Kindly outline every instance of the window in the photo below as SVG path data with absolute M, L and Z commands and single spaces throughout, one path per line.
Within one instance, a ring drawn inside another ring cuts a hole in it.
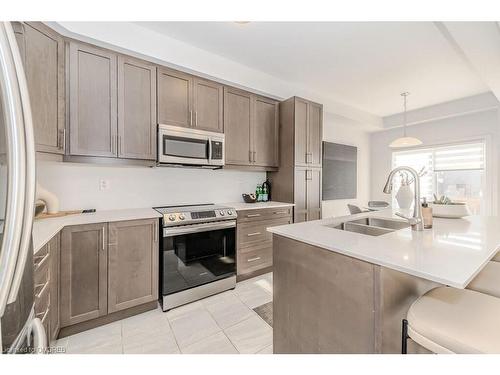
M 421 197 L 426 197 L 429 201 L 433 200 L 434 193 L 438 196 L 445 195 L 454 201 L 464 202 L 468 204 L 472 214 L 486 214 L 485 173 L 485 142 L 472 142 L 438 147 L 395 152 L 393 154 L 393 167 L 404 166 L 409 166 L 420 172 L 423 168 L 427 172 L 420 178 L 421 192 Z M 395 178 L 393 194 L 393 206 L 397 205 L 394 197 L 401 184 L 401 178 Z

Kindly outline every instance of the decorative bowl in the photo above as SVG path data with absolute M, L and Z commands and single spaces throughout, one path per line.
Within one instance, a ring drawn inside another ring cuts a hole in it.
M 456 202 L 448 204 L 443 204 L 429 203 L 429 205 L 432 209 L 432 213 L 433 217 L 442 218 L 462 218 L 471 214 L 466 203 L 461 203 Z
M 243 199 L 245 203 L 255 203 L 257 200 L 257 198 L 255 194 L 253 193 L 249 193 L 251 194 L 242 194 Z

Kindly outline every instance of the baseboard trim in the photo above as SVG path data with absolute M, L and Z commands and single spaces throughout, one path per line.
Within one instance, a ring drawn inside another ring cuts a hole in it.
M 135 315 L 151 310 L 158 308 L 158 302 L 157 300 L 127 309 L 119 311 L 94 319 L 66 327 L 61 328 L 58 335 L 58 338 L 61 338 L 76 334 L 94 328 Z
M 236 277 L 237 282 L 240 282 L 254 277 L 259 276 L 263 274 L 268 273 L 273 271 L 273 267 L 271 266 L 264 268 L 259 270 L 248 273 L 243 274 L 241 275 L 237 275 L 237 279 Z

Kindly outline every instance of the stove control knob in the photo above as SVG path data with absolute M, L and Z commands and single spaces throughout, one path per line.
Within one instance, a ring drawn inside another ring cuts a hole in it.
M 175 221 L 176 217 L 174 214 L 170 214 L 168 218 L 169 218 L 170 221 Z
M 219 213 L 222 217 L 223 216 L 225 215 L 225 212 L 222 210 L 220 210 Z
M 228 210 L 227 213 L 229 215 L 233 215 L 233 211 L 232 210 Z
M 181 220 L 184 220 L 185 219 L 185 215 L 181 213 L 179 216 L 180 221 Z

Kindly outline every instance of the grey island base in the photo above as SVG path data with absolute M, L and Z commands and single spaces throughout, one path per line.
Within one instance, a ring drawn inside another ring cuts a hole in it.
M 401 324 L 412 302 L 429 290 L 440 284 L 301 242 L 274 234 L 273 239 L 274 288 L 273 317 L 274 324 L 273 343 L 274 354 L 313 353 L 401 353 Z M 408 353 L 429 353 L 409 339 L 408 346 Z

